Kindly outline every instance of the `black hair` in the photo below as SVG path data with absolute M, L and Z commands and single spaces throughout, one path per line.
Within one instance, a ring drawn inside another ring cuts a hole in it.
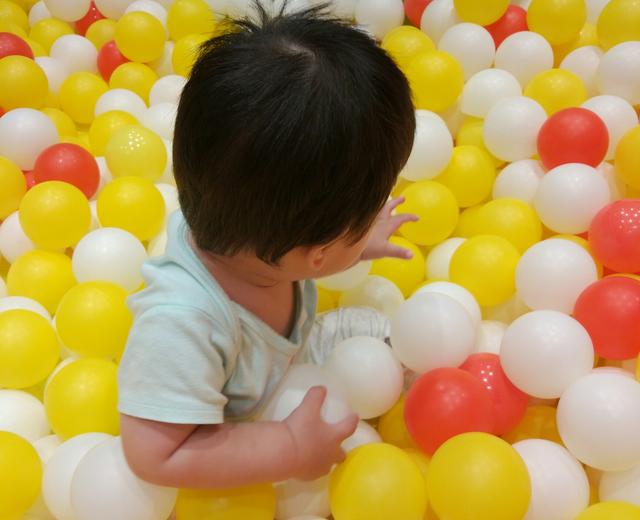
M 390 57 L 367 34 L 326 15 L 322 7 L 286 15 L 270 16 L 257 4 L 258 18 L 230 21 L 225 33 L 204 43 L 181 97 L 176 121 L 173 152 L 175 177 L 183 213 L 198 247 L 211 253 L 228 255 L 250 251 L 265 262 L 274 263 L 295 247 L 327 244 L 343 236 L 357 241 L 367 232 L 389 194 L 410 153 L 414 139 L 415 119 L 408 82 Z

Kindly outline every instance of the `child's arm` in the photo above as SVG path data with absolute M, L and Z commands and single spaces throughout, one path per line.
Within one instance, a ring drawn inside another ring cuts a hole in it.
M 339 445 L 354 432 L 358 421 L 357 416 L 353 415 L 336 424 L 326 424 L 321 417 L 320 411 L 326 395 L 325 388 L 311 388 L 301 404 L 288 418 L 281 422 L 231 423 L 213 425 L 184 425 L 150 421 L 125 415 L 121 415 L 121 433 L 126 458 L 133 472 L 142 479 L 161 486 L 187 488 L 222 488 L 297 478 L 307 480 L 315 479 L 329 472 L 333 464 L 342 461 L 345 455 Z
M 393 212 L 398 206 L 404 202 L 404 197 L 399 197 L 387 202 L 379 214 L 373 228 L 366 246 L 362 254 L 361 260 L 371 260 L 386 257 L 395 257 L 404 259 L 408 259 L 412 258 L 412 253 L 408 250 L 389 243 L 389 239 L 395 232 L 400 227 L 405 223 L 418 221 L 418 216 L 411 214 L 401 214 L 395 215 Z

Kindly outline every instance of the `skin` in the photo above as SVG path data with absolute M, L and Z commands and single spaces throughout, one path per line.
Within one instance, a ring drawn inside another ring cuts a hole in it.
M 158 485 L 182 488 L 222 488 L 293 479 L 312 480 L 328 473 L 333 465 L 345 459 L 341 443 L 355 431 L 359 418 L 354 414 L 335 424 L 324 423 L 320 411 L 326 395 L 326 388 L 315 387 L 309 390 L 300 406 L 282 422 L 228 423 L 215 425 L 175 424 L 152 421 L 121 414 L 121 434 L 126 458 L 132 470 L 139 478 Z M 248 254 L 225 257 L 194 249 L 206 267 L 232 300 L 248 309 L 282 335 L 288 336 L 293 325 L 295 309 L 295 281 L 327 276 L 342 271 L 363 259 L 372 259 L 387 256 L 410 258 L 412 253 L 388 243 L 389 237 L 405 222 L 418 220 L 414 215 L 393 215 L 393 209 L 404 201 L 396 198 L 385 205 L 368 234 L 355 244 L 343 237 L 327 245 L 295 248 L 284 256 L 277 266 L 269 265 Z

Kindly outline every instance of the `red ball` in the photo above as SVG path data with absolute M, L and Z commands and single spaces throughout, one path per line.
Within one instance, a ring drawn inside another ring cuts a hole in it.
M 524 417 L 530 397 L 512 384 L 502 369 L 499 356 L 491 353 L 480 353 L 471 355 L 459 368 L 470 373 L 480 381 L 489 393 L 493 401 L 495 422 L 494 433 L 499 436 L 512 430 L 520 421 Z
M 537 144 L 538 153 L 544 166 L 548 169 L 567 163 L 581 163 L 596 167 L 604 160 L 609 144 L 609 136 L 606 126 L 600 117 L 590 110 L 582 108 L 568 108 L 557 112 L 549 118 L 542 126 L 538 135 Z
M 105 17 L 98 9 L 93 1 L 92 1 L 89 9 L 83 18 L 75 22 L 76 32 L 84 37 L 88 29 L 93 23 L 101 19 L 104 19 Z
M 405 12 L 406 16 L 414 26 L 420 27 L 422 15 L 427 6 L 432 0 L 405 0 L 404 5 Z
M 36 183 L 34 176 L 33 171 L 25 171 L 23 172 L 25 177 L 26 185 L 27 190 L 31 189 Z
M 452 437 L 462 433 L 475 431 L 493 433 L 494 429 L 494 404 L 484 385 L 474 376 L 467 372 L 458 368 L 439 368 L 426 373 L 417 379 L 407 394 L 404 416 L 408 431 L 418 446 L 428 454 L 433 454 L 439 446 Z
M 519 6 L 514 5 L 510 5 L 504 15 L 495 22 L 485 27 L 493 38 L 496 48 L 509 36 L 515 33 L 523 31 L 528 31 L 527 18 L 527 14 L 526 10 Z
M 625 273 L 634 273 L 640 271 L 640 199 L 624 199 L 608 204 L 593 218 L 589 232 L 589 240 L 593 254 L 603 264 L 614 272 Z
M 111 75 L 116 68 L 122 64 L 130 61 L 119 51 L 115 41 L 110 41 L 103 45 L 98 54 L 97 59 L 97 65 L 99 70 L 105 81 L 109 81 Z
M 18 55 L 33 59 L 34 55 L 30 46 L 20 37 L 11 33 L 5 32 L 0 32 L 0 59 L 9 56 Z
M 83 192 L 87 198 L 91 198 L 96 192 L 100 179 L 99 167 L 94 157 L 82 147 L 71 143 L 60 143 L 51 146 L 43 151 L 37 158 L 33 172 L 36 184 L 54 180 L 67 182 L 75 186 Z
M 613 360 L 625 360 L 637 357 L 640 352 L 640 282 L 631 278 L 619 276 L 602 279 L 585 289 L 578 299 L 574 309 L 574 316 L 587 330 L 594 344 L 595 352 L 603 358 Z

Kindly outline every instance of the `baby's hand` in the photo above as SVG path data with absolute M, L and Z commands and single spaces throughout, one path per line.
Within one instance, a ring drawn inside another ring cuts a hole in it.
M 390 244 L 389 239 L 398 228 L 404 223 L 417 221 L 418 217 L 411 214 L 405 214 L 393 215 L 393 211 L 396 207 L 404 202 L 404 197 L 400 197 L 387 202 L 378 216 L 366 247 L 363 252 L 361 259 L 368 260 L 386 257 L 394 257 L 406 259 L 410 259 L 413 255 L 409 250 Z
M 358 416 L 353 414 L 336 424 L 328 424 L 321 418 L 321 409 L 327 394 L 326 387 L 314 387 L 309 390 L 301 403 L 284 422 L 289 429 L 293 442 L 295 451 L 294 466 L 294 477 L 303 480 L 313 480 L 329 473 L 333 465 L 344 460 L 345 454 L 340 446 L 343 441 L 354 433 L 358 423 Z

